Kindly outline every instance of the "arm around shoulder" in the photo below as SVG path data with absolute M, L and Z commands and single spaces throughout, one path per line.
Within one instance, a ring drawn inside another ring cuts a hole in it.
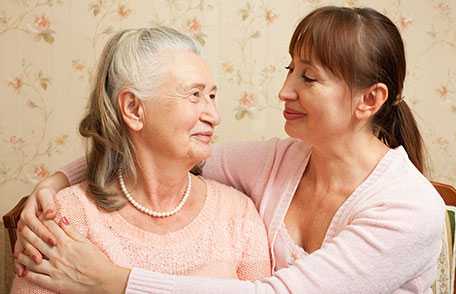
M 432 271 L 436 265 L 441 246 L 441 235 L 443 227 L 443 206 L 439 199 L 409 201 L 399 197 L 373 202 L 359 209 L 349 219 L 348 223 L 339 228 L 337 232 L 333 232 L 335 236 L 320 249 L 300 259 L 296 263 L 274 273 L 272 277 L 250 282 L 245 281 L 172 276 L 133 269 L 130 275 L 126 293 L 131 293 L 129 285 L 138 283 L 147 284 L 148 291 L 159 289 L 168 289 L 163 293 L 249 293 L 253 294 L 302 293 L 363 293 L 367 294 L 392 293 L 412 280 L 419 280 L 425 271 Z M 421 280 L 413 285 L 419 294 L 429 290 L 433 281 L 431 276 L 428 281 Z
M 71 162 L 64 166 L 60 169 L 57 171 L 64 175 L 69 183 L 67 186 L 75 184 L 81 182 L 85 179 L 86 175 L 87 167 L 87 163 L 84 157 L 75 160 Z

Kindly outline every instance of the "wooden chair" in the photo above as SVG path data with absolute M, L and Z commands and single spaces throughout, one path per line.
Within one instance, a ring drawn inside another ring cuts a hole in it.
M 3 223 L 4 227 L 8 230 L 8 233 L 12 251 L 14 252 L 14 246 L 17 238 L 16 233 L 17 224 L 19 220 L 22 210 L 28 197 L 29 196 L 26 196 L 20 199 L 20 200 L 13 209 L 11 209 L 8 213 L 3 216 Z
M 442 241 L 444 242 L 441 254 L 439 258 L 439 263 L 441 268 L 439 268 L 438 275 L 442 275 L 441 280 L 445 281 L 448 273 L 450 276 L 449 281 L 453 283 L 448 285 L 453 287 L 452 293 L 456 294 L 455 273 L 454 274 L 455 269 L 454 258 L 453 256 L 455 252 L 455 232 L 454 234 L 455 226 L 455 211 L 450 208 L 447 208 L 446 220 L 445 229 L 445 234 L 446 240 Z M 456 207 L 456 189 L 452 186 L 447 184 L 436 182 L 432 182 L 432 183 L 444 201 L 447 206 L 452 206 Z M 450 289 L 443 287 L 440 292 L 434 289 L 434 293 L 450 293 Z M 439 276 L 434 286 L 436 288 L 440 277 Z M 442 263 L 447 266 L 444 268 L 442 267 Z
M 456 206 L 456 189 L 452 186 L 450 185 L 437 182 L 431 182 L 444 200 L 446 204 L 447 205 Z

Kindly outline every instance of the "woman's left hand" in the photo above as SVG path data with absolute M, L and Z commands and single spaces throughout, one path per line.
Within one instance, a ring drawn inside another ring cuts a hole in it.
M 57 238 L 57 245 L 51 246 L 46 243 L 35 234 L 26 226 L 21 231 L 22 236 L 43 254 L 48 259 L 43 259 L 39 264 L 35 263 L 32 259 L 21 253 L 15 258 L 18 262 L 26 267 L 25 278 L 31 282 L 49 290 L 57 292 L 70 293 L 124 293 L 130 270 L 113 264 L 99 249 L 78 232 L 73 226 L 69 224 L 66 218 L 62 218 L 58 224 L 53 220 L 42 220 L 45 225 L 49 230 Z

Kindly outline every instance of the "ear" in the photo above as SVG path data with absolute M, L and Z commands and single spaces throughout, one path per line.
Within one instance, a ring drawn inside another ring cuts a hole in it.
M 133 93 L 129 89 L 121 90 L 118 96 L 118 102 L 122 117 L 125 123 L 131 130 L 136 131 L 140 131 L 144 126 L 143 120 L 144 116 L 144 108 L 143 104 L 139 98 Z
M 386 101 L 388 97 L 388 90 L 387 86 L 383 83 L 376 83 L 361 92 L 361 98 L 355 110 L 355 116 L 361 120 L 368 119 L 374 115 L 382 106 Z

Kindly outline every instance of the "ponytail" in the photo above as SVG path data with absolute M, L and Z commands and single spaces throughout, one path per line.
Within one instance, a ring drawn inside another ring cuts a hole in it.
M 415 119 L 407 103 L 403 100 L 398 100 L 397 103 L 388 103 L 378 112 L 374 118 L 374 129 L 378 138 L 384 142 L 389 148 L 395 148 L 399 146 L 403 146 L 410 160 L 421 173 L 424 173 L 426 169 L 424 161 L 424 144 Z
M 112 99 L 112 87 L 109 82 L 109 73 L 114 54 L 118 45 L 120 39 L 125 32 L 120 32 L 113 36 L 106 45 L 102 53 L 97 70 L 97 80 L 89 99 L 89 105 L 87 113 L 81 121 L 79 125 L 79 132 L 81 136 L 88 139 L 88 144 L 86 153 L 87 167 L 87 181 L 89 194 L 98 206 L 108 211 L 117 210 L 126 204 L 125 198 L 118 196 L 115 189 L 111 184 L 116 180 L 119 167 L 131 174 L 135 172 L 134 166 L 128 163 L 133 162 L 133 155 L 131 150 L 133 146 L 125 129 L 122 125 L 123 122 L 119 120 L 120 116 L 117 105 L 117 99 Z

